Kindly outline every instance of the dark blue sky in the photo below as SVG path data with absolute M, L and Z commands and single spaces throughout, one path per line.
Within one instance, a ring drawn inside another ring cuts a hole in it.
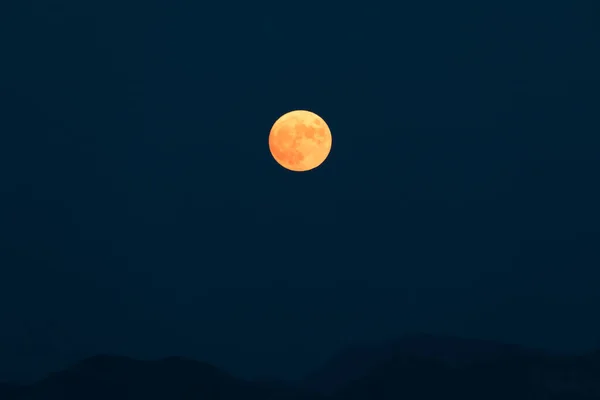
M 599 29 L 595 1 L 508 3 L 430 1 L 371 8 L 367 5 L 322 8 L 223 4 L 203 7 L 199 2 L 32 0 L 2 3 L 0 15 L 0 379 L 30 379 L 100 351 L 147 358 L 178 354 L 212 362 L 240 375 L 300 376 L 347 343 L 389 337 L 412 331 L 439 332 L 502 340 L 562 350 L 586 350 L 599 344 L 600 214 Z M 309 109 L 323 116 L 333 132 L 333 149 L 327 162 L 312 172 L 297 175 L 281 169 L 269 155 L 267 139 L 272 122 L 291 109 Z

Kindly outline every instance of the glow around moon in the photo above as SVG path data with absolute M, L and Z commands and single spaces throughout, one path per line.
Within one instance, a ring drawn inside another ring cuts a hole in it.
M 309 111 L 297 110 L 282 115 L 274 124 L 269 134 L 269 146 L 271 154 L 280 165 L 289 170 L 298 172 L 311 170 L 322 164 L 330 153 L 332 142 L 331 132 L 325 121 L 318 115 Z

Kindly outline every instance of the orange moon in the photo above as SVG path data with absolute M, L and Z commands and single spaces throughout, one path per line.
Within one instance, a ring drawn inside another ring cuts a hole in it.
M 329 127 L 323 119 L 313 112 L 302 110 L 297 110 L 286 113 L 276 120 L 270 132 L 269 139 L 269 146 L 271 154 L 280 165 L 289 170 L 298 172 L 309 171 L 321 165 L 329 155 L 332 144 L 332 137 Z

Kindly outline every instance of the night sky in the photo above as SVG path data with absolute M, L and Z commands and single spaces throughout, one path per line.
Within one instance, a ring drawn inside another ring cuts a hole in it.
M 110 353 L 147 359 L 175 355 L 211 362 L 241 377 L 273 375 L 294 379 L 318 366 L 334 352 L 350 343 L 391 338 L 411 331 L 499 340 L 562 351 L 581 351 L 600 346 L 600 30 L 597 1 L 530 2 L 391 2 L 383 8 L 352 2 L 315 8 L 299 3 L 265 5 L 187 1 L 130 1 L 20 0 L 0 4 L 0 379 L 33 380 L 93 354 Z M 269 154 L 268 134 L 275 119 L 294 108 L 312 110 L 324 118 L 334 135 L 331 155 L 321 167 L 303 174 L 282 169 Z

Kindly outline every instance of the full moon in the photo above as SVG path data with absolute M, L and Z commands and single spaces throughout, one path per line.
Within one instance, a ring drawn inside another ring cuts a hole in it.
M 271 154 L 280 165 L 289 170 L 299 172 L 311 170 L 322 164 L 329 155 L 332 144 L 331 132 L 325 121 L 315 113 L 303 110 L 297 110 L 286 113 L 276 120 L 270 132 L 269 139 L 269 146 Z

